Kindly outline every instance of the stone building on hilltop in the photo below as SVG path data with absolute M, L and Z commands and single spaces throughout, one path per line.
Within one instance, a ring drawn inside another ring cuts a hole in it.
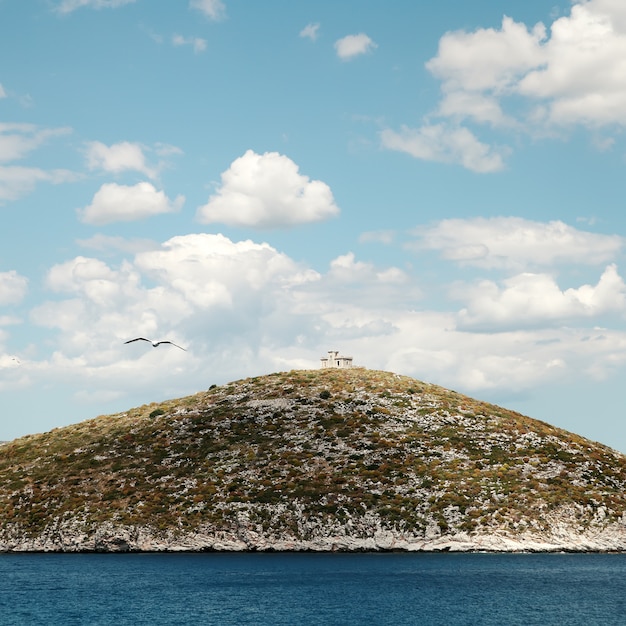
M 351 368 L 352 366 L 353 357 L 344 356 L 340 356 L 338 351 L 328 351 L 328 357 L 321 357 L 321 368 Z

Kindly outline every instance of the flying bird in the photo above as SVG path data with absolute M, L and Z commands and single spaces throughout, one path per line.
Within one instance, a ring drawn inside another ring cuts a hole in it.
M 162 344 L 170 344 L 182 350 L 186 351 L 186 349 L 180 346 L 169 340 L 155 341 L 142 337 L 138 337 L 124 342 L 124 344 L 127 344 L 138 341 L 145 341 L 149 343 L 154 347 L 156 347 Z

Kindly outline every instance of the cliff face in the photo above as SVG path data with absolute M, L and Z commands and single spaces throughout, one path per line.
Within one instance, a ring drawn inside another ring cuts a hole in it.
M 609 448 L 519 414 L 423 382 L 389 373 L 356 368 L 343 370 L 294 371 L 239 381 L 182 399 L 143 407 L 0 445 L 0 550 L 86 551 L 179 550 L 626 550 L 626 457 Z

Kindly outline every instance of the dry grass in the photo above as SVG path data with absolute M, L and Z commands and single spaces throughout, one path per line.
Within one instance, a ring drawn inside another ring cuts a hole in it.
M 40 435 L 21 438 L 0 447 L 0 525 L 34 535 L 66 518 L 76 520 L 87 528 L 105 521 L 179 531 L 209 525 L 216 529 L 230 529 L 236 524 L 237 512 L 244 506 L 259 531 L 272 536 L 287 531 L 304 539 L 315 523 L 343 524 L 375 511 L 387 526 L 418 534 L 434 523 L 444 531 L 522 530 L 532 524 L 540 526 L 546 510 L 569 502 L 579 508 L 581 527 L 597 522 L 598 507 L 603 507 L 603 524 L 619 518 L 625 510 L 626 458 L 611 449 L 536 420 L 416 380 L 386 372 L 356 368 L 349 370 L 292 371 L 238 381 L 185 398 L 137 408 L 122 414 L 102 417 Z

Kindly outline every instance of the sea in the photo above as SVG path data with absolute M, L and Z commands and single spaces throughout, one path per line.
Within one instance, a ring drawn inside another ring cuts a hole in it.
M 392 553 L 292 553 L 0 554 L 0 625 L 196 625 L 372 625 L 464 625 L 525 626 L 626 625 L 626 554 L 560 554 Z

